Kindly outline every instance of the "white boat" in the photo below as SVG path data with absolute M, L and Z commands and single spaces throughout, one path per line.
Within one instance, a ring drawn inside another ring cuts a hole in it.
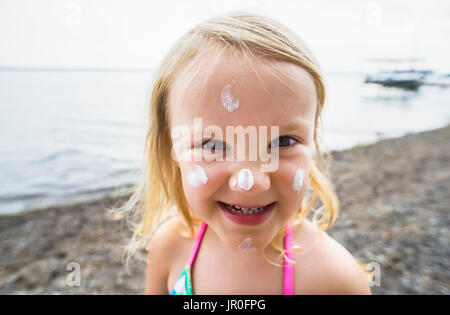
M 392 71 L 381 71 L 375 74 L 368 75 L 365 80 L 365 83 L 369 83 L 378 84 L 389 87 L 397 87 L 409 89 L 415 89 L 424 84 L 425 78 L 433 73 L 433 71 L 425 70 L 394 70 Z
M 443 87 L 450 87 L 450 74 L 445 75 L 439 74 L 431 74 L 433 75 L 426 76 L 426 77 L 423 83 L 425 85 L 429 85 Z

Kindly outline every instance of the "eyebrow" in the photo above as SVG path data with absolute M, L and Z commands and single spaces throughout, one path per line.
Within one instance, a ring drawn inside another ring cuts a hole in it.
M 284 125 L 279 126 L 279 133 L 287 133 L 297 131 L 309 131 L 312 126 L 313 125 L 306 120 L 304 119 L 299 119 L 295 122 L 291 122 Z M 194 131 L 194 127 L 192 124 L 189 128 L 191 133 L 191 135 Z M 270 125 L 265 125 L 270 128 Z M 277 126 L 275 124 L 271 126 Z M 202 133 L 202 139 L 203 137 L 203 131 Z M 256 126 L 257 128 L 258 130 L 258 126 Z M 219 128 L 221 128 L 220 125 Z
M 305 120 L 297 120 L 299 121 L 295 123 L 291 123 L 284 125 L 280 126 L 280 133 L 287 132 L 297 131 L 302 130 L 307 130 L 311 128 L 312 126 L 313 125 Z

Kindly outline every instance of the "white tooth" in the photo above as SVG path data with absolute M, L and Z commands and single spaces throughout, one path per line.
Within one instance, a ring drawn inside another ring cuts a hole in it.
M 250 210 L 248 209 L 250 208 L 241 208 L 241 210 L 246 211 Z

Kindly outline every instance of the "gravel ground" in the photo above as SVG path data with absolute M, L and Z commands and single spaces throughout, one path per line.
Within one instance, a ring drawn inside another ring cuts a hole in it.
M 450 294 L 449 248 L 450 125 L 442 129 L 386 140 L 370 145 L 332 153 L 333 161 L 331 172 L 341 203 L 341 214 L 328 233 L 340 242 L 360 261 L 367 264 L 375 262 L 380 268 L 379 285 L 372 286 L 373 294 Z M 123 247 L 130 235 L 123 222 L 111 220 L 104 208 L 122 201 L 107 196 L 102 200 L 38 209 L 21 215 L 0 217 L 0 294 L 141 294 L 144 289 L 144 253 L 140 252 L 136 260 L 130 266 L 130 275 L 122 263 Z M 73 269 L 66 270 L 71 262 L 79 264 L 81 272 L 81 286 L 68 287 L 66 279 L 72 279 Z

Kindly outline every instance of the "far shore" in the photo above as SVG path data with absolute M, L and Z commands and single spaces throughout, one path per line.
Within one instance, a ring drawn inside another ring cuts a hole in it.
M 372 286 L 373 294 L 450 294 L 449 203 L 450 179 L 450 125 L 440 129 L 380 141 L 372 144 L 332 153 L 331 175 L 341 202 L 341 212 L 336 222 L 327 232 L 349 250 L 357 259 L 367 264 L 375 261 L 381 268 L 380 286 Z M 97 200 L 40 208 L 20 214 L 0 217 L 0 294 L 142 294 L 144 290 L 145 266 L 145 252 L 139 252 L 137 259 L 130 264 L 130 275 L 121 261 L 125 245 L 131 235 L 123 221 L 113 221 L 104 209 L 123 202 L 126 197 L 120 199 L 112 196 L 106 196 Z M 71 262 L 79 263 L 82 275 L 81 286 L 70 287 L 65 280 L 70 272 L 66 266 Z

